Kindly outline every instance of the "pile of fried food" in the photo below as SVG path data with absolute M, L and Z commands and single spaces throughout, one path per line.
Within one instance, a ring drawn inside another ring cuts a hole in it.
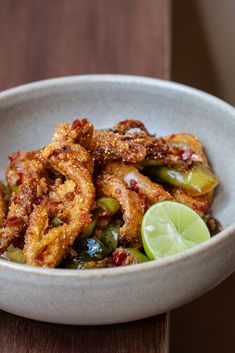
M 140 120 L 127 120 L 120 122 L 108 130 L 96 130 L 87 119 L 77 119 L 71 124 L 63 123 L 56 126 L 55 132 L 51 143 L 40 150 L 29 152 L 19 151 L 9 156 L 10 162 L 6 171 L 7 186 L 1 183 L 0 200 L 0 253 L 10 260 L 40 267 L 93 268 L 111 267 L 136 263 L 143 256 L 140 232 L 142 218 L 147 209 L 153 204 L 162 200 L 175 200 L 187 205 L 195 210 L 205 219 L 213 235 L 221 230 L 221 225 L 209 214 L 213 196 L 213 190 L 218 182 L 212 173 L 200 141 L 194 135 L 183 133 L 174 134 L 163 138 L 150 134 Z

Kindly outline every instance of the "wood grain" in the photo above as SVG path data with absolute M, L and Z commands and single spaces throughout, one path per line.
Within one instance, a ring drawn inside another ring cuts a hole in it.
M 145 75 L 163 78 L 169 78 L 170 72 L 170 51 L 169 0 L 48 0 L 0 0 L 0 90 L 31 81 L 52 77 L 68 75 L 91 73 L 116 73 Z
M 169 79 L 170 73 L 170 0 L 11 0 L 0 0 L 0 90 L 32 81 L 59 76 L 92 73 L 115 73 L 145 75 Z M 121 325 L 94 327 L 82 327 L 55 325 L 36 322 L 0 312 L 0 353 L 60 353 L 81 353 L 168 353 L 168 318 L 167 314 L 137 322 Z
M 89 327 L 83 327 L 56 325 L 41 323 L 16 317 L 2 312 L 0 318 L 0 339 L 1 337 L 0 349 L 1 353 L 52 353 L 56 352 L 71 353 L 130 353 L 134 352 L 143 353 L 167 353 L 168 328 L 165 315 L 161 315 L 156 318 L 152 318 L 136 322 L 120 325 Z

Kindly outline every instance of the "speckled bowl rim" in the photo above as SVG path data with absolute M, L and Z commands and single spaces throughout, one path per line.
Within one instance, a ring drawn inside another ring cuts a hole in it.
M 133 83 L 144 86 L 152 86 L 180 91 L 181 92 L 202 99 L 208 103 L 219 105 L 223 110 L 233 115 L 235 120 L 235 110 L 232 106 L 218 98 L 194 88 L 189 87 L 185 85 L 169 81 L 140 76 L 99 74 L 97 75 L 89 75 L 71 76 L 49 79 L 23 85 L 15 88 L 9 89 L 0 93 L 0 105 L 6 100 L 10 100 L 20 98 L 25 95 L 29 96 L 39 92 L 45 89 L 56 89 L 56 87 L 68 86 L 72 84 L 94 83 L 103 83 L 107 82 L 122 83 Z M 126 266 L 114 268 L 96 269 L 83 270 L 81 271 L 62 269 L 54 269 L 35 267 L 13 263 L 0 259 L 0 269 L 6 269 L 23 273 L 28 273 L 41 276 L 62 276 L 77 278 L 97 278 L 122 275 L 127 275 L 139 272 L 144 272 L 163 267 L 168 267 L 175 263 L 189 259 L 189 258 L 206 252 L 210 249 L 219 246 L 220 243 L 235 235 L 235 223 L 225 229 L 220 233 L 207 241 L 197 246 L 182 253 L 167 257 L 163 259 L 154 260 L 144 263 L 131 266 Z

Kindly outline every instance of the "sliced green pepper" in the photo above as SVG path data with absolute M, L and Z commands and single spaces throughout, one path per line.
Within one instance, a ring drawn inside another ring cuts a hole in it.
M 71 260 L 66 260 L 63 262 L 61 267 L 67 269 L 79 269 L 81 267 L 79 262 Z
M 111 223 L 104 229 L 102 233 L 101 240 L 108 248 L 112 250 L 112 251 L 116 249 L 118 245 L 119 233 L 120 226 Z
M 136 258 L 136 262 L 139 263 L 141 263 L 145 262 L 150 261 L 148 257 L 141 253 L 138 249 L 134 248 L 124 248 L 124 252 L 128 253 L 129 254 L 130 254 Z
M 94 214 L 93 215 L 92 221 L 89 224 L 83 232 L 80 238 L 83 239 L 83 238 L 87 238 L 92 235 L 93 231 L 94 231 L 98 221 L 99 215 L 100 214 L 99 210 L 96 210 Z
M 120 207 L 120 204 L 114 198 L 106 197 L 101 197 L 101 198 L 97 200 L 97 206 L 102 208 L 106 211 L 112 216 L 119 211 Z
M 25 260 L 22 249 L 21 249 L 17 247 L 12 246 L 14 245 L 10 245 L 7 250 L 6 253 L 7 257 L 9 261 L 18 263 L 23 264 L 25 264 Z
M 151 175 L 157 177 L 162 180 L 168 183 L 177 187 L 184 189 L 193 196 L 199 196 L 204 194 L 210 191 L 215 188 L 218 184 L 218 179 L 214 176 L 210 170 L 201 165 L 196 165 L 189 170 L 185 172 L 180 171 L 166 166 L 156 167 L 151 167 L 146 170 Z
M 63 225 L 63 221 L 61 221 L 58 217 L 54 217 L 51 222 L 51 225 L 54 227 L 58 227 L 62 225 Z
M 83 261 L 95 260 L 99 260 L 101 259 L 110 253 L 110 249 L 104 245 L 101 241 L 94 237 L 95 238 L 90 238 L 82 240 L 77 244 L 77 248 L 76 249 L 78 253 L 78 260 Z

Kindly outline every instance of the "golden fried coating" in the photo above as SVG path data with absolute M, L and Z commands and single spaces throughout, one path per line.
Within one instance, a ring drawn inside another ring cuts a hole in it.
M 194 160 L 201 161 L 201 153 L 196 151 L 182 155 L 182 147 L 177 145 L 172 137 L 173 135 L 163 138 L 158 138 L 153 135 L 150 135 L 142 122 L 130 119 L 122 121 L 115 125 L 113 131 L 95 130 L 92 142 L 90 149 L 96 163 L 103 165 L 115 161 L 119 161 L 129 163 L 138 163 L 142 162 L 145 165 L 170 165 L 187 168 Z M 140 131 L 130 132 L 131 129 L 140 129 Z
M 84 119 L 77 119 L 70 124 L 64 123 L 58 124 L 55 129 L 55 133 L 52 141 L 56 143 L 78 143 L 85 148 L 88 148 L 91 144 L 93 133 L 93 126 L 86 118 Z
M 135 163 L 141 162 L 145 158 L 146 154 L 146 150 L 144 146 L 134 141 L 126 141 L 122 139 L 122 136 L 111 131 L 99 130 L 95 130 L 93 136 L 91 148 L 92 155 L 95 160 L 95 162 L 99 164 L 103 164 L 114 161 L 119 161 Z
M 115 133 L 126 134 L 129 130 L 134 129 L 139 129 L 144 135 L 151 136 L 150 134 L 143 123 L 139 120 L 129 119 L 118 122 L 112 129 Z
M 49 189 L 47 181 L 44 176 L 45 164 L 39 152 L 38 152 L 34 159 L 29 160 L 25 165 L 24 176 L 23 181 L 19 188 L 17 192 L 13 192 L 12 195 L 9 209 L 4 225 L 0 230 L 0 254 L 2 254 L 7 248 L 14 239 L 20 237 L 23 233 L 28 223 L 28 218 L 33 209 L 34 205 L 42 202 Z
M 167 200 L 171 200 L 172 196 L 160 185 L 151 181 L 148 177 L 141 174 L 138 169 L 131 165 L 127 165 L 122 163 L 113 163 L 115 162 L 109 164 L 104 168 L 105 172 L 121 177 L 132 190 L 142 194 L 146 197 L 150 205 L 158 201 Z
M 94 202 L 95 190 L 92 182 L 91 175 L 93 168 L 92 160 L 88 152 L 80 144 L 67 143 L 64 146 L 64 140 L 62 143 L 54 142 L 46 147 L 43 151 L 44 158 L 50 163 L 53 168 L 68 179 L 49 195 L 49 199 L 45 203 L 40 205 L 35 208 L 30 217 L 29 225 L 25 237 L 24 253 L 27 264 L 35 266 L 48 267 L 56 267 L 68 252 L 70 247 L 73 243 L 78 235 L 84 230 L 90 221 L 91 216 L 90 212 Z M 64 223 L 56 228 L 48 228 L 50 219 L 56 216 Z
M 26 169 L 27 171 L 28 162 L 34 159 L 38 152 L 38 151 L 27 152 L 21 151 L 16 152 L 10 155 L 9 156 L 10 163 L 8 165 L 6 171 L 6 178 L 8 185 L 11 190 L 13 190 L 16 185 L 21 185 L 23 181 L 23 179 Z
M 185 191 L 179 188 L 174 188 L 171 190 L 171 194 L 175 200 L 184 204 L 197 211 L 202 217 L 210 212 L 210 208 L 213 198 L 213 192 L 210 192 L 203 195 L 194 197 L 190 195 Z
M 195 135 L 188 133 L 176 133 L 178 134 L 173 134 L 166 137 L 164 138 L 169 142 L 174 144 L 175 143 L 182 147 L 190 148 L 192 153 L 191 158 L 192 161 L 199 162 L 204 165 L 208 167 L 208 161 L 206 156 L 203 150 L 203 147 L 201 142 Z
M 98 194 L 103 196 L 115 198 L 119 202 L 123 216 L 124 223 L 120 230 L 120 242 L 126 244 L 136 245 L 140 243 L 140 231 L 141 223 L 144 212 L 144 207 L 138 194 L 133 191 L 129 189 L 125 182 L 119 177 L 114 175 L 103 172 L 101 175 L 99 175 L 96 181 L 96 185 Z

